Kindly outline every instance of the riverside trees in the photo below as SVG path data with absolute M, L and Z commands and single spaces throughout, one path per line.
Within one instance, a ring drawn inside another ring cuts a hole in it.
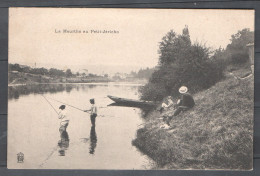
M 189 31 L 186 25 L 181 35 L 176 34 L 173 30 L 170 30 L 162 39 L 159 46 L 159 61 L 158 68 L 152 75 L 149 81 L 145 86 L 140 89 L 141 94 L 141 98 L 145 100 L 162 100 L 164 96 L 171 95 L 176 96 L 178 88 L 182 85 L 188 86 L 191 92 L 196 92 L 203 89 L 207 88 L 219 81 L 223 76 L 223 70 L 221 64 L 217 63 L 215 60 L 211 60 L 210 57 L 211 52 L 207 47 L 201 44 L 197 43 L 192 44 L 190 38 Z

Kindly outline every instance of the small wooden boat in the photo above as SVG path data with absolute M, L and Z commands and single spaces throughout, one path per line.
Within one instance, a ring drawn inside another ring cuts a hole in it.
M 115 102 L 119 104 L 122 104 L 132 106 L 155 106 L 156 104 L 154 102 L 150 101 L 137 100 L 124 98 L 117 97 L 108 95 L 107 97 L 114 101 Z

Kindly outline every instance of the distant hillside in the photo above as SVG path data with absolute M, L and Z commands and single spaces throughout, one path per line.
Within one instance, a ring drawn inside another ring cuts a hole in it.
M 34 74 L 21 72 L 15 71 L 11 71 L 13 72 L 9 72 L 8 79 L 8 83 L 9 85 L 26 84 L 30 84 L 49 83 L 85 83 L 104 82 L 109 82 L 110 80 L 106 77 L 97 76 L 89 77 L 91 76 L 85 77 L 68 77 L 70 78 L 62 77 L 54 77 L 43 75 Z

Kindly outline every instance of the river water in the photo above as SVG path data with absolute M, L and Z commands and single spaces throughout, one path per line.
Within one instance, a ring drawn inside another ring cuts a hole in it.
M 132 145 L 132 141 L 135 137 L 140 124 L 144 123 L 145 111 L 138 108 L 117 106 L 110 106 L 113 101 L 106 97 L 112 95 L 128 98 L 138 99 L 138 89 L 140 85 L 131 84 L 105 83 L 103 84 L 51 84 L 33 85 L 9 87 L 8 116 L 8 168 L 18 168 L 31 169 L 35 168 L 44 169 L 150 169 L 155 164 L 150 158 L 140 152 L 137 148 Z M 89 99 L 94 97 L 98 111 L 98 115 L 96 119 L 96 127 L 91 127 L 89 114 L 68 106 L 66 108 L 70 122 L 66 132 L 60 134 L 59 129 L 60 121 L 52 106 L 58 111 L 58 107 L 62 104 L 52 99 L 67 103 L 81 109 L 90 109 Z M 24 160 L 21 164 L 17 162 L 17 154 L 20 152 L 24 154 Z M 45 96 L 51 104 L 51 105 L 44 99 Z

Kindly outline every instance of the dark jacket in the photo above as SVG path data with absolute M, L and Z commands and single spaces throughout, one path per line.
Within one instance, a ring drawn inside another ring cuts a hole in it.
M 186 93 L 184 94 L 182 94 L 181 103 L 180 101 L 180 106 L 185 106 L 191 108 L 195 105 L 194 99 L 193 98 L 190 94 Z

